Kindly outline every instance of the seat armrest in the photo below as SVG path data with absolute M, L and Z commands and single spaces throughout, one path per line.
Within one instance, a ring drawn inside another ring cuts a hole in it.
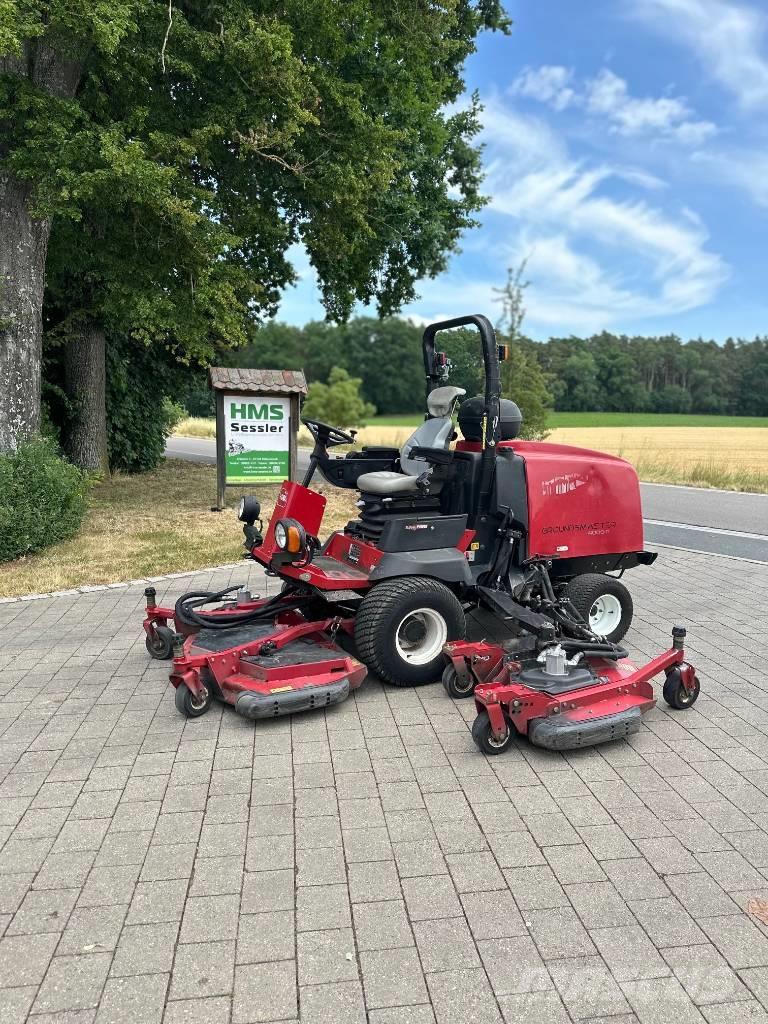
M 454 451 L 436 448 L 418 446 L 414 446 L 408 451 L 408 459 L 419 459 L 424 460 L 434 465 L 447 465 L 452 463 Z
M 361 450 L 361 456 L 368 455 L 372 457 L 381 458 L 387 457 L 396 458 L 400 456 L 400 449 L 396 447 L 388 446 L 365 445 Z

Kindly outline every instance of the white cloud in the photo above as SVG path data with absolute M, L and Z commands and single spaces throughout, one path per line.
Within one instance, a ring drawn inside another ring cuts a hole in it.
M 696 153 L 692 157 L 697 163 L 701 171 L 717 181 L 735 186 L 746 192 L 756 205 L 768 208 L 768 150 L 739 148 L 727 152 L 721 151 Z
M 677 140 L 684 145 L 697 146 L 716 133 L 717 129 L 713 122 L 696 119 L 685 98 L 672 96 L 652 97 L 635 97 L 630 94 L 627 82 L 609 69 L 603 68 L 595 78 L 585 80 L 580 84 L 576 82 L 572 70 L 561 66 L 546 65 L 539 68 L 527 68 L 513 83 L 509 93 L 540 101 L 559 111 L 576 106 L 582 107 L 590 116 L 608 121 L 612 132 L 624 136 L 654 136 Z
M 744 107 L 760 107 L 768 101 L 768 56 L 766 52 L 766 38 L 768 34 L 768 14 L 762 0 L 763 8 L 721 0 L 626 0 L 633 15 L 660 34 L 674 38 L 693 51 L 706 71 L 733 93 Z
M 576 97 L 574 90 L 568 84 L 573 76 L 572 71 L 562 66 L 545 65 L 538 68 L 526 68 L 513 84 L 511 88 L 511 94 L 523 96 L 547 103 L 557 110 L 563 110 L 573 103 Z
M 698 145 L 716 133 L 717 129 L 713 122 L 691 119 L 692 112 L 685 99 L 680 97 L 636 98 L 629 94 L 627 82 L 608 69 L 603 69 L 594 79 L 586 83 L 585 97 L 587 110 L 592 114 L 604 116 L 618 134 L 626 136 L 653 134 L 674 138 L 685 145 Z
M 720 256 L 709 249 L 706 227 L 692 211 L 681 209 L 670 212 L 647 200 L 649 188 L 656 194 L 664 182 L 632 168 L 576 160 L 543 121 L 522 115 L 496 98 L 486 103 L 484 139 L 489 160 L 486 190 L 492 198 L 482 233 L 488 242 L 487 271 L 472 278 L 449 273 L 438 280 L 421 284 L 422 300 L 412 307 L 418 315 L 436 309 L 453 314 L 468 308 L 492 309 L 493 286 L 501 283 L 504 267 L 527 257 L 531 285 L 526 294 L 529 324 L 533 329 L 586 332 L 684 312 L 711 302 L 730 272 Z M 636 190 L 633 198 L 624 198 L 628 188 Z

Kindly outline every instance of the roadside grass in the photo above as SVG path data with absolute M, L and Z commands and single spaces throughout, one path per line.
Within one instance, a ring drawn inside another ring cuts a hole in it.
M 690 463 L 683 469 L 674 463 L 666 462 L 657 456 L 650 454 L 631 459 L 642 481 L 655 483 L 678 484 L 682 483 L 689 486 L 711 488 L 744 492 L 768 494 L 768 472 L 728 466 L 711 459 Z
M 216 467 L 168 459 L 152 473 L 133 476 L 116 475 L 93 486 L 89 496 L 89 510 L 79 536 L 37 554 L 0 565 L 0 597 L 59 590 L 87 584 L 117 582 L 237 561 L 243 553 L 241 525 L 232 511 L 242 492 L 258 493 L 266 522 L 279 489 L 277 485 L 227 490 L 227 501 L 232 507 L 220 513 L 209 511 L 216 495 Z M 323 526 L 323 535 L 342 526 L 355 515 L 356 492 L 321 484 L 318 488 L 328 499 Z
M 179 422 L 174 430 L 174 434 L 180 436 L 215 439 L 216 433 L 216 420 L 212 417 L 208 418 L 198 417 L 186 417 Z

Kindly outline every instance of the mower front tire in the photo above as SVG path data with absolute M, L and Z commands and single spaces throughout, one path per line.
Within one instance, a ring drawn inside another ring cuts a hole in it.
M 466 627 L 464 612 L 461 604 L 451 590 L 442 583 L 431 578 L 414 576 L 383 581 L 368 592 L 362 602 L 355 620 L 355 641 L 359 658 L 383 680 L 398 686 L 413 686 L 439 681 L 444 667 L 443 647 L 446 642 L 464 638 Z
M 213 702 L 213 695 L 210 689 L 204 688 L 204 697 L 197 698 L 185 684 L 181 683 L 175 689 L 174 699 L 177 711 L 186 717 L 192 718 L 201 716 L 209 710 Z
M 515 739 L 515 732 L 508 721 L 506 722 L 507 728 L 506 734 L 502 740 L 497 740 L 492 733 L 490 720 L 487 712 L 483 711 L 478 714 L 473 724 L 471 732 L 473 740 L 480 750 L 487 755 L 498 755 L 509 749 Z
M 580 614 L 592 631 L 615 643 L 621 641 L 629 629 L 633 618 L 633 602 L 628 590 L 617 578 L 597 573 L 587 573 L 575 577 L 569 582 L 565 591 L 565 595 Z
M 173 652 L 174 634 L 172 630 L 165 626 L 154 626 L 151 633 L 147 633 L 145 641 L 147 651 L 153 659 L 162 660 L 167 660 L 171 658 Z

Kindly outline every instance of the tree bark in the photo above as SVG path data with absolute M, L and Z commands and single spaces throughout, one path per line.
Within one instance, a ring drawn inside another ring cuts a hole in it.
M 39 431 L 40 411 L 42 336 L 42 315 L 47 247 L 51 226 L 51 219 L 37 219 L 30 215 L 32 188 L 6 171 L 0 171 L 0 452 L 15 450 L 21 440 Z M 0 74 L 25 78 L 40 89 L 58 97 L 74 97 L 81 74 L 81 62 L 58 51 L 44 38 L 26 42 L 23 55 L 0 55 Z M 0 159 L 6 157 L 11 149 L 7 140 L 0 139 Z
M 0 173 L 0 452 L 13 451 L 21 440 L 38 432 L 40 420 L 40 383 L 42 340 L 42 311 L 47 247 L 51 224 L 49 220 L 35 220 L 28 212 L 29 188 L 7 173 Z
M 100 325 L 86 323 L 77 337 L 70 338 L 65 348 L 65 390 L 72 403 L 72 418 L 64 440 L 65 450 L 70 460 L 82 469 L 109 473 L 108 463 L 105 385 L 106 381 L 105 358 L 106 342 L 104 329 Z

